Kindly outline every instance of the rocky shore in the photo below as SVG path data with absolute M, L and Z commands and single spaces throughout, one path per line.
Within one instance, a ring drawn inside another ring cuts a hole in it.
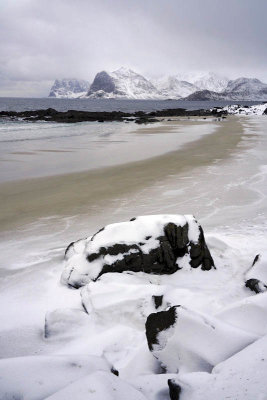
M 105 122 L 106 121 L 134 121 L 139 124 L 146 123 L 158 122 L 158 118 L 167 117 L 189 117 L 196 116 L 201 117 L 214 116 L 221 116 L 228 113 L 227 111 L 219 109 L 206 110 L 202 109 L 196 110 L 187 110 L 182 108 L 161 110 L 148 113 L 141 111 L 133 113 L 126 113 L 118 111 L 106 112 L 95 112 L 87 111 L 69 110 L 65 112 L 58 111 L 52 108 L 35 110 L 17 112 L 13 111 L 0 111 L 0 118 L 7 118 L 16 120 L 20 119 L 33 122 L 38 121 L 44 121 L 66 123 L 73 123 L 91 121 Z

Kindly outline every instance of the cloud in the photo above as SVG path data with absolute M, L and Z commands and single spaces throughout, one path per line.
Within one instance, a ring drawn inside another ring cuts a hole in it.
M 266 45 L 267 29 L 265 18 L 267 11 L 267 2 L 263 0 L 201 0 L 89 0 L 0 0 L 1 13 L 0 22 L 0 95 L 28 95 L 30 87 L 30 95 L 45 96 L 52 81 L 58 77 L 74 77 L 92 80 L 96 72 L 104 69 L 112 70 L 123 65 L 131 67 L 148 76 L 154 76 L 192 70 L 216 71 L 232 77 L 243 76 L 256 76 L 267 81 L 266 63 L 267 59 Z

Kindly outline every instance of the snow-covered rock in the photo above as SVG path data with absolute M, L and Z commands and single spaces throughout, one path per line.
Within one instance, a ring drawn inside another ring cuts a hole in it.
M 151 82 L 141 75 L 132 70 L 123 67 L 110 73 L 103 71 L 97 74 L 89 90 L 87 95 L 91 98 L 97 98 L 101 97 L 106 98 L 117 98 L 140 99 L 158 98 L 160 96 L 156 89 Z
M 68 79 L 64 78 L 66 79 L 56 79 L 50 91 L 49 97 L 64 98 L 76 98 L 82 96 L 86 94 L 88 90 L 90 85 L 88 81 L 75 79 Z
M 267 307 L 267 293 L 260 293 L 262 294 L 254 295 L 250 296 L 227 307 L 226 307 L 220 312 L 215 315 L 218 319 L 227 323 L 237 328 L 256 335 L 262 336 L 267 334 L 267 315 L 266 311 Z
M 143 329 L 146 319 L 149 315 L 157 310 L 165 309 L 167 305 L 163 300 L 163 296 L 167 289 L 166 285 L 157 285 L 151 283 L 143 277 L 132 273 L 108 273 L 103 275 L 95 282 L 91 282 L 82 289 L 81 293 L 82 303 L 89 315 L 95 315 L 100 321 L 108 323 L 115 321 Z
M 46 313 L 45 319 L 44 336 L 47 339 L 56 338 L 59 336 L 66 338 L 71 338 L 79 328 L 85 330 L 87 329 L 89 323 L 88 316 L 85 311 L 77 309 L 62 308 L 64 309 L 57 309 Z
M 46 398 L 46 400 L 116 400 L 146 400 L 143 394 L 139 391 L 113 374 L 105 372 L 96 372 L 70 384 L 54 394 Z
M 262 103 L 264 104 L 260 104 L 249 106 L 242 106 L 235 104 L 237 105 L 230 105 L 222 108 L 222 110 L 224 110 L 229 114 L 248 115 L 260 115 L 267 114 L 267 103 Z
M 260 255 L 260 254 L 256 256 L 253 262 L 252 266 L 246 275 L 246 286 L 255 292 L 258 293 L 267 291 L 267 253 L 265 253 Z
M 19 357 L 0 360 L 0 396 L 1 400 L 21 399 L 30 400 L 38 400 L 45 399 L 49 396 L 83 377 L 98 371 L 110 371 L 110 367 L 104 359 L 99 357 L 82 355 L 53 355 L 49 356 L 39 356 Z
M 209 270 L 213 268 L 214 264 L 206 243 L 202 229 L 193 216 L 189 215 L 156 215 L 133 218 L 127 222 L 108 225 L 89 238 L 69 245 L 66 251 L 66 264 L 62 276 L 62 282 L 70 286 L 78 288 L 108 272 L 121 272 L 125 271 L 142 272 L 153 274 L 171 274 L 181 269 L 193 269 L 199 267 L 203 270 Z
M 146 334 L 149 347 L 153 354 L 166 368 L 168 372 L 175 373 L 179 373 L 198 371 L 210 371 L 212 367 L 225 360 L 245 347 L 258 339 L 258 335 L 246 332 L 213 317 L 197 313 L 182 306 L 173 306 L 169 310 L 151 314 L 148 318 L 146 324 Z
M 254 399 L 265 400 L 267 391 L 267 336 L 264 336 L 263 338 L 248 346 L 225 361 L 219 364 L 213 369 L 211 374 L 204 372 L 198 372 L 181 375 L 174 380 L 181 388 L 181 400 L 221 400 L 232 399 L 239 400 L 249 400 Z

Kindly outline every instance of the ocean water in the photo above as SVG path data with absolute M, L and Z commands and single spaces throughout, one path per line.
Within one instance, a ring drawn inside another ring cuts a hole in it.
M 184 108 L 189 110 L 200 109 L 207 109 L 216 106 L 225 106 L 231 104 L 235 104 L 238 102 L 224 101 L 194 101 L 170 100 L 127 100 L 105 99 L 66 99 L 44 98 L 2 98 L 0 100 L 0 111 L 20 111 L 42 109 L 53 108 L 59 111 L 66 111 L 70 109 L 88 111 L 119 111 L 128 112 L 143 111 L 147 112 L 164 109 L 173 108 Z M 251 105 L 261 103 L 256 101 L 239 101 L 238 104 L 245 105 Z

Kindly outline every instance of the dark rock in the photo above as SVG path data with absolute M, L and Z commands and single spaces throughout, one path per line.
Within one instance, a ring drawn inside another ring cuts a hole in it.
M 180 385 L 176 383 L 174 379 L 168 379 L 168 383 L 169 389 L 170 399 L 173 400 L 179 400 L 181 391 L 181 387 Z
M 254 259 L 252 265 L 253 266 L 258 262 L 260 255 L 261 254 L 257 254 Z
M 249 288 L 251 290 L 258 294 L 259 293 L 265 292 L 267 290 L 267 286 L 264 283 L 257 279 L 249 279 L 245 282 L 245 286 Z
M 101 122 L 106 121 L 131 121 L 133 120 L 128 118 L 133 118 L 138 124 L 158 122 L 158 117 L 179 116 L 211 116 L 215 114 L 209 110 L 186 110 L 181 108 L 156 111 L 149 113 L 137 112 L 139 113 L 126 113 L 118 111 L 106 112 L 97 112 L 73 110 L 63 111 L 65 112 L 59 111 L 50 108 L 46 109 L 16 112 L 14 111 L 0 111 L 0 117 L 14 119 L 21 119 L 32 122 L 39 121 L 45 121 L 48 119 L 50 121 L 62 123 L 73 123 L 89 121 L 97 121 Z
M 115 376 L 119 376 L 119 371 L 117 370 L 113 367 L 111 369 L 111 374 L 112 372 Z
M 145 117 L 143 118 L 144 117 L 136 119 L 135 123 L 139 124 L 143 124 L 154 123 L 159 122 L 159 120 L 155 118 L 149 118 Z
M 154 301 L 155 307 L 156 309 L 160 307 L 162 305 L 163 299 L 163 295 L 157 296 L 156 295 L 152 296 L 152 297 Z
M 169 309 L 170 310 L 150 314 L 148 317 L 145 325 L 146 329 L 146 334 L 148 346 L 151 352 L 153 349 L 153 345 L 158 344 L 159 344 L 158 341 L 157 337 L 159 333 L 160 332 L 169 328 L 175 324 L 177 317 L 176 312 L 176 308 L 180 306 L 174 306 Z

